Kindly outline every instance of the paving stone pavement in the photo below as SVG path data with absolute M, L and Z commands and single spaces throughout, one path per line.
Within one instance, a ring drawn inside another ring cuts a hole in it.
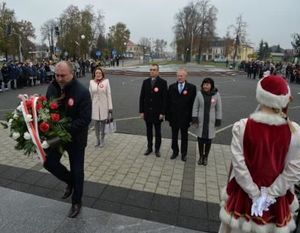
M 98 187 L 98 191 L 93 189 L 95 195 L 85 196 L 84 201 L 90 207 L 111 211 L 115 213 L 126 212 L 125 208 L 132 208 L 126 205 L 134 205 L 134 214 L 126 214 L 133 217 L 138 216 L 142 218 L 176 225 L 198 230 L 216 232 L 219 224 L 218 215 L 221 188 L 226 184 L 230 161 L 230 146 L 213 144 L 207 167 L 197 165 L 198 155 L 196 142 L 189 141 L 188 159 L 186 163 L 182 162 L 179 155 L 176 160 L 169 160 L 172 153 L 170 139 L 163 139 L 161 147 L 161 158 L 156 158 L 154 153 L 147 156 L 143 155 L 146 145 L 146 137 L 135 135 L 115 133 L 106 137 L 104 148 L 94 148 L 95 140 L 94 132 L 90 130 L 85 160 L 85 173 L 86 187 Z M 2 175 L 9 183 L 0 181 L 4 186 L 14 189 L 57 199 L 64 185 L 60 182 L 54 181 L 51 175 L 43 168 L 35 157 L 26 157 L 21 152 L 14 149 L 14 141 L 8 137 L 8 130 L 0 130 L 0 141 L 1 149 L 0 161 L 3 171 Z M 68 167 L 68 159 L 66 155 L 61 161 Z M 92 198 L 104 199 L 106 203 Z M 85 192 L 89 193 L 89 188 L 85 188 Z M 43 175 L 44 179 L 37 179 Z M 137 211 L 142 212 L 140 216 Z M 41 192 L 41 188 L 46 189 Z
M 0 233 L 9 233 L 13 232 L 32 233 L 48 232 L 63 233 L 97 233 L 112 233 L 123 232 L 121 233 L 139 232 L 148 233 L 152 232 L 171 233 L 196 233 L 196 231 L 186 229 L 165 224 L 157 223 L 107 212 L 88 208 L 83 208 L 82 212 L 77 219 L 70 219 L 66 217 L 64 213 L 68 211 L 70 207 L 68 204 L 45 198 L 0 187 L 1 218 L 0 229 Z

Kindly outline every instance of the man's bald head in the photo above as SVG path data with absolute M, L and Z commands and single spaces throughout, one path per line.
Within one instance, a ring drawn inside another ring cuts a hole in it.
M 57 63 L 55 67 L 55 76 L 57 83 L 61 86 L 59 87 L 63 87 L 68 83 L 72 81 L 74 76 L 73 75 L 73 66 L 71 62 L 67 61 L 61 61 Z

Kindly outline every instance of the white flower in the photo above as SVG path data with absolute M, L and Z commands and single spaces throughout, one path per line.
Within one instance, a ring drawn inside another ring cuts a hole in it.
M 45 141 L 43 141 L 41 145 L 43 149 L 46 149 L 50 147 L 51 146 L 47 143 L 46 139 Z
M 16 140 L 21 136 L 20 133 L 16 132 L 14 132 L 12 133 L 12 137 L 15 141 Z
M 20 104 L 16 109 L 21 112 L 22 110 L 22 106 Z
M 26 114 L 25 116 L 25 120 L 26 122 L 30 122 L 34 119 L 32 119 L 32 115 L 30 114 Z
M 17 113 L 14 113 L 13 118 L 14 119 L 18 119 L 18 117 L 19 117 Z
M 27 132 L 25 132 L 23 136 L 25 140 L 27 140 L 31 139 L 31 135 Z
M 8 126 L 9 127 L 10 127 L 13 121 L 13 120 L 14 119 L 10 118 L 7 124 Z

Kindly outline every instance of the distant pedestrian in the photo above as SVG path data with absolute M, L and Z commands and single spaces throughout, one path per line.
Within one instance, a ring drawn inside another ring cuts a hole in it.
M 139 107 L 140 117 L 145 120 L 147 131 L 147 143 L 148 141 L 147 149 L 144 155 L 149 155 L 153 150 L 153 125 L 155 129 L 155 153 L 157 157 L 160 157 L 161 135 L 161 124 L 164 119 L 166 111 L 167 97 L 167 82 L 163 79 L 159 77 L 159 66 L 156 64 L 152 64 L 150 67 L 150 78 L 144 80 L 142 86 L 140 94 L 139 103 Z
M 216 87 L 215 89 L 214 80 L 210 78 L 205 78 L 201 85 L 201 90 L 198 92 L 194 102 L 192 115 L 193 117 L 193 122 L 196 126 L 196 131 L 198 142 L 199 153 L 200 157 L 197 164 L 206 166 L 208 157 L 211 147 L 212 140 L 215 136 L 215 127 L 221 126 L 222 112 L 222 104 L 220 95 Z
M 173 153 L 170 159 L 175 159 L 178 155 L 179 151 L 178 142 L 178 134 L 180 129 L 181 135 L 181 157 L 182 161 L 186 161 L 188 145 L 188 129 L 192 120 L 192 113 L 193 105 L 196 94 L 196 86 L 192 84 L 187 82 L 187 71 L 181 68 L 177 72 L 177 82 L 169 86 L 168 92 L 167 111 L 166 118 L 169 122 L 172 130 L 172 147 Z

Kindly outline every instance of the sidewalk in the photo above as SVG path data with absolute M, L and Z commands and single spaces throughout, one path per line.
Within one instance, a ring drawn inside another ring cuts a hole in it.
M 196 233 L 196 231 L 181 228 L 164 224 L 152 222 L 140 219 L 110 213 L 85 207 L 77 219 L 73 219 L 67 218 L 65 214 L 69 209 L 71 205 L 46 198 L 39 197 L 34 195 L 16 191 L 0 187 L 1 218 L 0 233 L 7 233 L 17 232 L 28 233 L 53 232 L 58 233 L 77 233 L 86 232 L 90 233 L 97 232 L 103 232 L 107 233 L 114 232 L 161 232 L 170 233 L 177 232 Z
M 116 133 L 108 136 L 104 148 L 94 148 L 95 139 L 93 130 L 89 135 L 89 142 L 86 150 L 85 167 L 85 187 L 83 201 L 84 206 L 83 220 L 85 211 L 89 211 L 88 207 L 109 212 L 105 214 L 119 214 L 141 219 L 168 224 L 166 230 L 153 230 L 157 232 L 190 232 L 186 228 L 208 232 L 217 232 L 219 224 L 219 215 L 220 190 L 226 184 L 230 158 L 229 146 L 213 144 L 207 167 L 197 165 L 198 154 L 196 142 L 190 141 L 187 162 L 185 163 L 180 160 L 180 156 L 175 160 L 169 160 L 172 152 L 170 148 L 171 143 L 170 139 L 162 139 L 161 158 L 156 158 L 154 154 L 145 157 L 143 153 L 146 148 L 146 137 L 142 136 Z M 12 189 L 61 201 L 60 197 L 63 192 L 64 184 L 44 170 L 35 158 L 28 158 L 18 151 L 14 151 L 14 141 L 8 137 L 8 130 L 0 130 L 1 153 L 0 158 L 0 185 Z M 60 208 L 54 208 L 49 204 L 45 204 L 46 208 L 62 216 L 66 216 L 69 206 L 64 204 L 55 202 Z M 97 231 L 100 232 L 116 232 L 113 226 L 108 225 L 106 229 L 110 228 L 110 231 Z M 124 232 L 143 232 L 135 228 Z M 141 227 L 149 222 L 135 219 L 135 221 L 141 221 Z M 31 199 L 42 200 L 37 197 L 30 196 Z M 68 164 L 66 156 L 62 163 Z M 170 226 L 185 228 L 186 230 L 178 229 Z M 29 215 L 24 210 L 21 215 Z M 158 229 L 162 226 L 167 226 L 158 224 Z M 145 232 L 149 232 L 148 228 Z

